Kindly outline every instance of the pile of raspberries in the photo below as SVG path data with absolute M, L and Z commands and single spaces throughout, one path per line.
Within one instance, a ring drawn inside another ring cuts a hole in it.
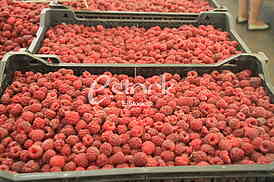
M 230 40 L 229 33 L 215 28 L 211 25 L 207 26 L 203 25 L 196 27 L 192 25 L 183 25 L 178 28 L 164 28 L 162 29 L 158 26 L 152 27 L 148 29 L 136 27 L 127 27 L 105 28 L 101 25 L 95 27 L 73 24 L 60 24 L 53 27 L 48 30 L 39 53 L 44 54 L 52 54 L 59 55 L 62 61 L 69 63 L 92 63 L 99 64 L 103 63 L 118 64 L 116 63 L 137 64 L 211 64 L 216 63 L 241 52 L 237 50 L 238 42 Z
M 156 75 L 146 78 L 142 76 L 131 77 L 124 74 L 119 75 L 106 72 L 102 75 L 94 75 L 87 71 L 78 76 L 71 69 L 61 69 L 46 74 L 30 72 L 16 72 L 13 83 L 7 88 L 1 98 L 0 111 L 0 169 L 20 173 L 68 171 L 144 167 L 169 166 L 183 166 L 194 165 L 198 166 L 240 164 L 270 164 L 274 158 L 274 104 L 271 104 L 270 99 L 263 87 L 261 79 L 253 76 L 251 70 L 244 70 L 235 74 L 228 70 L 214 71 L 200 75 L 194 71 L 189 71 L 184 77 L 177 74 L 164 73 L 162 76 Z M 163 82 L 163 77 L 168 91 L 164 92 L 157 85 Z M 134 92 L 125 93 L 124 83 L 128 83 L 129 90 L 134 87 Z M 97 104 L 90 104 L 90 98 L 101 99 Z M 146 91 L 137 85 L 144 85 L 150 88 L 150 93 Z M 145 105 L 131 105 L 126 103 L 150 103 Z M 120 88 L 112 89 L 118 84 L 122 84 Z M 107 81 L 111 78 L 111 82 Z

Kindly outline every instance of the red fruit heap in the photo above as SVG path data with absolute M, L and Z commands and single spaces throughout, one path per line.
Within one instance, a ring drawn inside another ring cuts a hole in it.
M 70 25 L 60 24 L 48 30 L 42 46 L 39 52 L 43 54 L 58 54 L 63 62 L 74 63 L 93 63 L 97 64 L 104 63 L 125 63 L 150 64 L 154 63 L 161 64 L 212 64 L 223 60 L 233 55 L 240 53 L 237 49 L 238 43 L 230 40 L 229 33 L 219 30 L 210 25 L 206 26 L 202 25 L 197 27 L 190 25 L 184 25 L 178 28 L 166 28 L 162 29 L 158 26 L 147 29 L 134 27 L 127 27 L 105 28 L 100 25 L 96 27 L 90 27 L 82 25 Z M 172 106 L 164 106 L 160 111 L 165 114 L 173 111 Z M 193 101 L 183 97 L 181 104 L 187 103 Z
M 110 77 L 113 82 L 109 83 L 107 87 L 93 94 L 93 98 L 98 100 L 103 98 L 102 103 L 90 104 L 87 90 L 94 80 L 98 80 L 98 86 L 108 81 L 97 75 L 92 75 L 88 72 L 83 72 L 81 76 L 76 76 L 72 70 L 61 69 L 56 72 L 52 72 L 45 74 L 29 72 L 16 72 L 14 81 L 5 91 L 1 99 L 0 110 L 0 169 L 19 173 L 44 172 L 122 168 L 196 165 L 200 166 L 211 165 L 240 164 L 268 164 L 273 161 L 274 143 L 273 134 L 274 128 L 274 105 L 270 103 L 270 98 L 262 86 L 260 78 L 254 77 L 249 69 L 236 73 L 226 70 L 219 72 L 215 71 L 201 75 L 194 71 L 188 72 L 187 76 L 182 79 L 178 74 L 173 75 L 166 72 L 166 85 L 173 85 L 166 94 L 159 87 L 162 78 L 157 75 L 147 78 L 140 76 L 135 78 L 124 75 L 114 75 L 108 72 L 103 74 Z M 113 87 L 128 82 L 129 91 L 133 87 L 136 91 L 128 94 L 122 92 L 118 93 Z M 143 83 L 151 89 L 148 94 L 135 86 Z M 129 103 L 150 103 L 151 104 L 138 106 Z

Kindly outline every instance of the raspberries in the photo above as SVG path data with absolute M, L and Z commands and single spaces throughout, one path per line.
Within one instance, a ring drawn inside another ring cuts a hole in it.
M 79 113 L 72 111 L 69 111 L 65 112 L 65 118 L 64 118 L 68 124 L 74 125 L 80 120 L 80 116 Z
M 53 167 L 60 167 L 60 168 L 64 167 L 65 163 L 65 159 L 64 156 L 57 155 L 55 156 L 54 156 L 50 159 L 49 164 Z
M 149 155 L 154 153 L 155 149 L 155 144 L 149 141 L 147 141 L 143 143 L 142 146 L 142 151 L 147 154 Z
M 138 167 L 177 166 L 196 165 L 200 166 L 211 165 L 242 164 L 270 164 L 273 160 L 274 144 L 273 135 L 274 117 L 270 107 L 264 107 L 270 100 L 256 79 L 252 79 L 256 87 L 252 87 L 246 72 L 234 73 L 230 71 L 216 71 L 210 74 L 199 75 L 196 71 L 188 72 L 186 79 L 165 72 L 167 85 L 173 84 L 174 86 L 167 95 L 160 92 L 158 87 L 151 87 L 153 94 L 149 96 L 136 88 L 136 93 L 119 95 L 106 87 L 104 91 L 96 93 L 100 95 L 104 93 L 109 95 L 110 100 L 103 104 L 89 104 L 86 89 L 97 76 L 86 72 L 76 77 L 72 70 L 61 69 L 47 74 L 27 72 L 23 73 L 16 71 L 14 81 L 6 90 L 3 97 L 9 96 L 11 100 L 0 104 L 0 155 L 0 169 L 19 173 L 32 172 L 47 172 L 87 170 Z M 161 77 L 156 75 L 148 78 L 141 77 L 135 78 L 124 75 L 117 75 L 109 73 L 103 73 L 110 76 L 117 84 L 126 80 L 129 84 L 144 83 L 148 84 L 161 82 Z M 133 101 L 148 101 L 151 105 L 143 107 L 129 107 L 119 102 Z M 31 101 L 20 102 L 21 94 L 27 95 Z M 60 90 L 56 89 L 61 84 L 67 85 Z M 42 93 L 39 94 L 35 91 L 46 92 L 45 99 Z M 104 84 L 107 80 L 101 79 L 99 83 Z M 56 85 L 44 88 L 48 84 Z M 73 87 L 80 88 L 77 92 Z M 259 111 L 253 112 L 254 108 Z M 220 100 L 226 103 L 217 102 Z M 261 112 L 265 113 L 264 117 Z
M 136 167 L 142 167 L 146 165 L 147 161 L 147 155 L 145 153 L 141 152 L 136 152 L 138 153 L 134 154 L 133 159 L 134 157 L 133 161 L 134 159 L 134 163 Z
M 54 54 L 59 56 L 63 62 L 72 63 L 88 63 L 99 64 L 101 63 L 140 64 L 209 64 L 216 63 L 241 52 L 237 50 L 238 43 L 230 40 L 229 34 L 218 29 L 210 25 L 192 26 L 194 25 L 183 25 L 177 28 L 172 28 L 166 27 L 163 29 L 159 26 L 155 26 L 148 29 L 141 27 L 122 27 L 106 28 L 101 25 L 94 27 L 72 24 L 60 24 L 51 28 L 47 31 L 45 39 L 39 53 L 46 54 Z M 160 112 L 166 115 L 172 115 L 175 103 L 167 105 L 167 100 L 156 101 L 156 107 L 159 108 Z M 183 106 L 193 106 L 195 97 L 191 96 L 183 96 L 178 100 L 178 105 Z M 142 112 L 141 107 L 134 107 L 130 109 L 131 116 L 136 116 Z M 109 105 L 111 101 L 110 97 L 106 97 L 98 104 L 104 107 Z M 134 96 L 134 102 L 144 100 L 143 95 L 139 93 Z M 74 80 L 73 85 L 76 90 L 82 86 L 78 80 Z M 66 84 L 60 83 L 61 90 L 65 93 L 67 89 Z M 191 82 L 199 82 L 199 80 L 190 75 Z M 169 85 L 173 85 L 172 81 L 170 81 L 172 76 L 167 76 Z M 76 41 L 71 41 L 65 36 L 67 34 Z M 134 79 L 142 84 L 144 79 Z M 131 37 L 135 38 L 134 44 L 130 41 Z M 178 5 L 169 4 L 171 7 L 177 7 Z M 164 4 L 168 4 L 165 0 L 160 0 Z M 198 5 L 191 0 L 191 4 Z M 206 101 L 207 96 L 202 99 Z M 225 105 L 222 102 L 219 106 Z M 120 39 L 115 39 L 118 35 Z M 99 40 L 104 38 L 104 42 Z M 158 2 L 156 6 L 160 6 Z M 188 5 L 183 3 L 185 7 Z M 123 46 L 120 42 L 124 42 Z M 150 0 L 148 4 L 152 3 Z M 158 9 L 153 11 L 160 11 Z M 88 37 L 85 35 L 89 33 Z

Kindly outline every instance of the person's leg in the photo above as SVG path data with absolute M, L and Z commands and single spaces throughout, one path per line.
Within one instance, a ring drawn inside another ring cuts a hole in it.
M 249 25 L 253 25 L 265 27 L 268 26 L 266 23 L 259 18 L 262 6 L 263 0 L 250 0 L 250 6 L 249 21 Z
M 239 4 L 238 9 L 238 20 L 239 22 L 246 21 L 248 18 L 248 0 L 238 0 Z

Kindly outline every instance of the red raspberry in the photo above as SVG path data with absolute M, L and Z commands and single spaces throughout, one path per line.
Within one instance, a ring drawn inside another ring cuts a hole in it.
M 76 164 L 77 166 L 86 168 L 87 167 L 88 167 L 89 162 L 87 158 L 87 155 L 85 153 L 82 153 L 75 155 L 73 160 Z
M 247 142 L 242 142 L 241 145 L 241 149 L 243 149 L 246 154 L 249 154 L 253 152 L 254 150 L 254 149 L 253 145 Z
M 128 142 L 128 143 L 132 150 L 133 149 L 138 149 L 142 147 L 142 140 L 141 139 L 137 137 L 135 137 L 131 138 Z
M 192 160 L 196 162 L 207 161 L 208 159 L 207 154 L 205 152 L 201 151 L 196 151 L 198 152 L 193 152 L 192 155 Z
M 25 164 L 22 170 L 23 172 L 28 173 L 35 172 L 39 172 L 40 167 L 38 163 L 33 160 L 31 160 L 26 163 Z
M 256 128 L 245 127 L 244 129 L 245 133 L 245 136 L 250 138 L 253 139 L 257 137 L 258 136 L 258 132 Z
M 111 121 L 105 121 L 102 127 L 103 130 L 107 131 L 111 130 L 109 131 L 112 131 L 116 129 L 115 123 Z
M 65 112 L 65 116 L 64 118 L 68 125 L 69 124 L 73 125 L 78 124 L 76 123 L 80 120 L 80 116 L 78 112 L 71 111 L 67 111 Z
M 114 165 L 121 164 L 125 162 L 125 157 L 123 153 L 122 152 L 118 152 L 114 154 L 110 157 L 110 162 Z
M 188 157 L 184 155 L 183 156 L 179 156 L 175 158 L 175 165 L 178 166 L 185 166 L 189 164 L 189 162 L 190 162 Z
M 162 144 L 161 146 L 164 150 L 168 150 L 173 151 L 175 150 L 175 143 L 173 141 L 169 140 L 165 140 Z
M 206 143 L 210 144 L 211 145 L 217 145 L 219 143 L 220 139 L 220 138 L 217 134 L 213 133 L 208 133 L 210 134 L 206 135 L 205 139 Z
M 65 164 L 63 169 L 65 170 L 63 171 L 74 171 L 75 170 L 77 166 L 76 165 L 73 161 L 71 161 Z
M 222 150 L 230 151 L 231 150 L 233 146 L 232 147 L 232 142 L 230 140 L 226 139 L 221 139 L 218 146 L 220 146 L 218 147 Z
M 100 152 L 99 151 L 96 147 L 89 147 L 86 152 L 87 159 L 90 161 L 96 161 L 97 157 L 98 156 Z
M 192 97 L 180 97 L 177 101 L 178 105 L 181 106 L 190 106 L 190 107 L 194 105 L 194 98 Z
M 136 126 L 130 130 L 130 135 L 133 137 L 141 137 L 142 136 L 144 132 L 144 128 L 140 126 Z
M 71 147 L 67 144 L 65 144 L 62 148 L 60 152 L 61 154 L 65 156 L 69 156 L 71 153 Z
M 142 151 L 147 154 L 149 155 L 154 153 L 155 149 L 155 144 L 149 141 L 147 141 L 143 143 L 142 146 Z
M 22 118 L 26 121 L 32 122 L 34 118 L 34 114 L 33 113 L 29 111 L 24 111 L 26 112 L 23 112 L 21 116 L 22 116 Z
M 102 167 L 108 163 L 108 159 L 106 155 L 105 154 L 101 154 L 99 155 L 98 155 L 96 163 L 98 167 Z
M 249 165 L 254 164 L 256 163 L 254 161 L 243 159 L 245 160 L 240 161 L 239 164 Z
M 166 106 L 162 106 L 160 109 L 160 112 L 166 115 L 167 116 L 172 114 L 173 112 L 173 108 L 171 106 L 167 105 L 164 105 Z
M 156 159 L 151 157 L 148 157 L 147 160 L 146 166 L 149 167 L 157 167 L 158 165 L 158 163 Z
M 268 140 L 264 140 L 260 145 L 260 150 L 265 153 L 269 152 L 273 153 L 271 152 L 274 152 L 274 142 Z
M 48 162 L 50 159 L 51 158 L 56 155 L 56 152 L 54 150 L 50 149 L 46 151 L 45 152 L 42 157 L 42 159 L 44 162 Z
M 120 136 L 116 134 L 112 134 L 109 138 L 109 143 L 114 146 L 120 146 L 122 143 L 121 137 Z
M 169 151 L 163 151 L 160 156 L 161 156 L 161 157 L 165 162 L 169 161 L 173 161 L 175 156 L 173 152 Z
M 54 140 L 52 139 L 47 139 L 42 143 L 42 147 L 44 151 L 51 149 L 55 148 L 54 147 Z
M 195 165 L 200 166 L 206 166 L 211 165 L 207 162 L 203 161 L 199 162 Z
M 240 122 L 240 120 L 235 118 L 236 119 L 230 119 L 228 123 L 229 127 L 233 129 L 237 129 L 241 127 Z
M 166 135 L 168 135 L 172 133 L 173 133 L 173 131 L 174 129 L 172 125 L 168 123 L 164 123 L 162 127 L 161 132 Z
M 63 170 L 59 167 L 52 167 L 51 169 L 50 167 L 50 172 L 61 172 Z
M 154 121 L 158 121 L 159 122 L 164 120 L 165 116 L 163 113 L 156 113 L 152 116 L 154 120 Z
M 82 153 L 86 152 L 86 148 L 87 150 L 86 146 L 81 143 L 79 143 L 75 144 L 72 148 L 72 151 L 75 153 Z
M 215 154 L 215 150 L 214 147 L 210 146 L 212 145 L 207 144 L 203 144 L 200 149 L 202 149 L 200 150 L 208 154 L 213 155 Z
M 35 144 L 31 146 L 28 150 L 30 158 L 35 159 L 37 159 L 41 157 L 43 153 L 43 150 L 41 146 L 37 145 L 36 146 Z
M 154 144 L 159 146 L 162 145 L 162 144 L 164 140 L 164 139 L 159 136 L 153 136 L 151 139 L 151 140 Z
M 134 163 L 136 167 L 144 167 L 146 165 L 147 161 L 147 155 L 145 153 L 141 152 L 136 152 L 138 153 L 135 153 L 133 157 L 134 159 Z
M 64 167 L 65 163 L 65 157 L 63 156 L 57 155 L 55 156 L 54 156 L 50 159 L 49 164 L 53 167 L 60 167 L 60 168 Z
M 42 141 L 43 140 L 45 136 L 45 132 L 43 130 L 39 129 L 35 129 L 33 130 L 29 133 L 29 137 L 34 141 Z
M 94 140 L 92 136 L 90 135 L 85 135 L 82 139 L 84 145 L 87 146 L 91 146 Z
M 42 105 L 39 103 L 33 103 L 33 104 L 29 106 L 29 110 L 34 113 L 40 112 L 42 108 Z
M 190 140 L 190 136 L 187 132 L 183 131 L 182 130 L 179 134 L 179 140 L 184 143 L 188 143 Z
M 93 122 L 91 122 L 88 124 L 88 128 L 91 134 L 96 134 L 101 130 L 101 126 L 97 123 Z
M 198 119 L 194 119 L 190 121 L 190 128 L 195 131 L 198 131 L 202 129 L 203 125 L 203 124 L 202 120 Z
M 260 156 L 257 161 L 258 164 L 269 164 L 273 162 L 271 159 L 265 156 Z
M 193 140 L 189 143 L 191 147 L 195 150 L 199 150 L 202 143 L 203 142 L 199 139 L 195 139 Z
M 18 173 L 23 172 L 22 170 L 25 164 L 24 162 L 20 161 L 13 163 L 11 167 L 11 170 L 16 172 L 20 172 Z
M 0 166 L 0 170 L 3 171 L 9 171 L 9 166 L 5 165 L 6 164 L 1 164 Z
M 20 156 L 19 157 L 21 161 L 28 161 L 30 156 L 29 157 L 29 152 L 27 150 L 23 150 L 20 152 Z
M 234 161 L 238 161 L 242 160 L 245 154 L 243 150 L 239 148 L 235 147 L 233 148 L 232 148 L 230 152 L 230 156 L 233 162 Z
M 127 132 L 127 130 L 128 130 L 126 125 L 118 125 L 117 128 L 117 130 L 119 134 L 123 134 Z
M 257 137 L 251 141 L 251 143 L 255 149 L 260 149 L 260 145 L 262 144 L 263 140 L 261 137 Z
M 88 128 L 87 127 L 87 123 L 83 120 L 79 120 L 76 125 L 75 128 L 78 132 L 79 131 L 82 129 Z
M 2 139 L 7 136 L 9 132 L 7 132 L 9 131 L 4 128 L 0 127 L 0 138 Z
M 67 143 L 73 146 L 74 145 L 80 141 L 79 137 L 75 135 L 71 135 L 67 137 L 69 138 L 66 139 L 66 143 Z
M 40 118 L 35 118 L 35 120 L 33 122 L 33 127 L 39 129 L 43 129 L 46 125 L 46 121 L 44 119 Z
M 13 116 L 17 116 L 18 115 L 22 112 L 23 108 L 20 104 L 12 104 L 8 106 L 9 113 L 13 115 Z
M 110 156 L 112 153 L 112 145 L 109 143 L 103 143 L 100 147 L 100 152 L 106 155 L 106 156 Z

